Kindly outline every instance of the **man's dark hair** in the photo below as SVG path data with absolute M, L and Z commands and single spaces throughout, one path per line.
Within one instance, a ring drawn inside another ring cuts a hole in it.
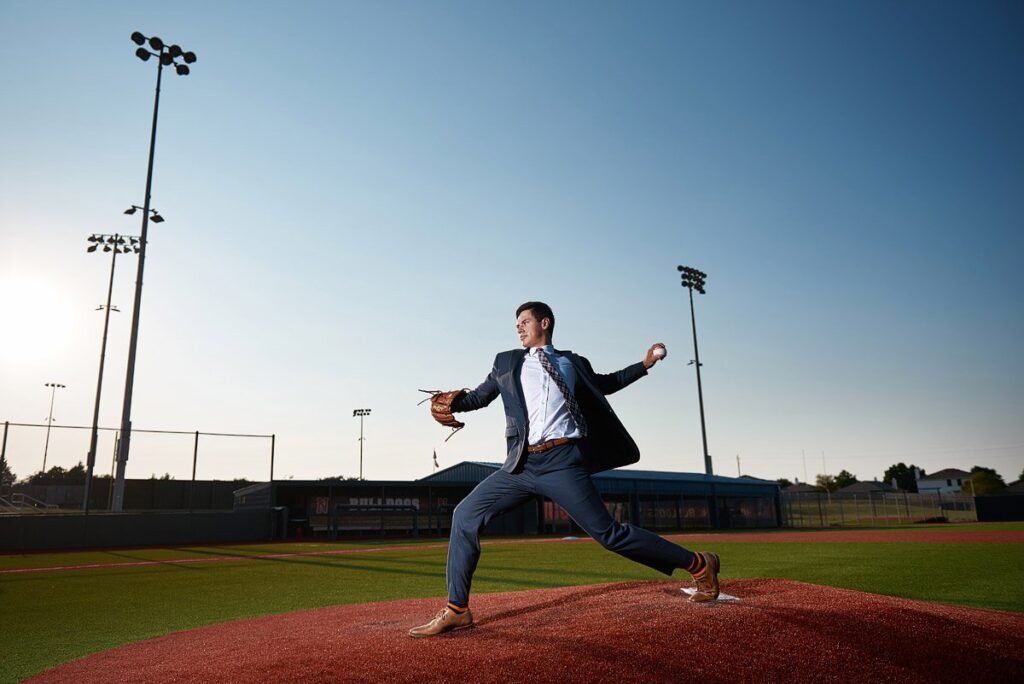
M 537 301 L 529 301 L 519 306 L 516 312 L 516 319 L 524 311 L 529 310 L 537 320 L 538 322 L 547 317 L 550 321 L 549 333 L 553 334 L 555 319 L 552 309 L 545 303 Z

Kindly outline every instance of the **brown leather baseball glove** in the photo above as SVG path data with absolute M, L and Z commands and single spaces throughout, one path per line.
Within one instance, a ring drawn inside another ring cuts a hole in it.
M 454 401 L 466 393 L 465 389 L 446 391 L 421 389 L 420 391 L 432 395 L 419 403 L 421 404 L 429 399 L 431 403 L 431 415 L 440 424 L 453 429 L 445 441 L 466 425 L 454 417 L 451 406 Z

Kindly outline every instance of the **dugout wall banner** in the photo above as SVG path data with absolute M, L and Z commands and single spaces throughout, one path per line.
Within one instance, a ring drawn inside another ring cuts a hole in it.
M 453 509 L 473 488 L 467 484 L 425 485 L 421 484 L 328 481 L 311 483 L 275 483 L 273 493 L 269 499 L 288 510 L 290 519 L 288 537 L 303 538 L 307 536 L 326 536 L 332 538 L 371 535 L 427 535 L 446 536 L 450 529 Z

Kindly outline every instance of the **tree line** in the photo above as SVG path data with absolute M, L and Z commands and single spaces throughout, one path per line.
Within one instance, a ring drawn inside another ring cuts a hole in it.
M 1005 489 L 1007 484 L 999 473 L 992 468 L 976 465 L 970 469 L 970 487 L 965 484 L 962 491 L 971 491 L 976 495 L 996 494 Z M 927 477 L 926 471 L 912 464 L 908 465 L 901 462 L 891 465 L 884 473 L 881 481 L 891 485 L 894 481 L 898 489 L 914 493 L 918 492 L 917 482 L 918 476 L 923 479 Z M 817 474 L 814 485 L 825 492 L 833 492 L 859 482 L 855 475 L 844 469 L 837 474 Z M 780 478 L 776 481 L 783 488 L 790 486 L 794 483 L 786 478 Z M 1024 480 L 1024 469 L 1017 479 Z
M 44 485 L 63 485 L 67 486 L 84 485 L 86 478 L 86 467 L 81 461 L 71 468 L 66 469 L 60 466 L 54 466 L 46 471 L 39 471 L 18 482 L 17 478 L 5 460 L 0 460 L 0 488 L 9 488 L 15 484 Z M 153 474 L 150 479 L 167 481 L 176 479 L 171 475 L 167 473 L 161 476 Z M 112 480 L 111 475 L 94 473 L 92 481 L 103 480 Z M 243 478 L 236 478 L 235 482 L 249 482 Z

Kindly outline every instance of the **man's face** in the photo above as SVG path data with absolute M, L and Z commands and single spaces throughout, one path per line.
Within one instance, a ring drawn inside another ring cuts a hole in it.
M 540 347 L 548 342 L 546 334 L 550 326 L 550 319 L 545 318 L 541 321 L 537 319 L 532 310 L 525 310 L 517 317 L 516 328 L 521 344 L 526 348 Z

